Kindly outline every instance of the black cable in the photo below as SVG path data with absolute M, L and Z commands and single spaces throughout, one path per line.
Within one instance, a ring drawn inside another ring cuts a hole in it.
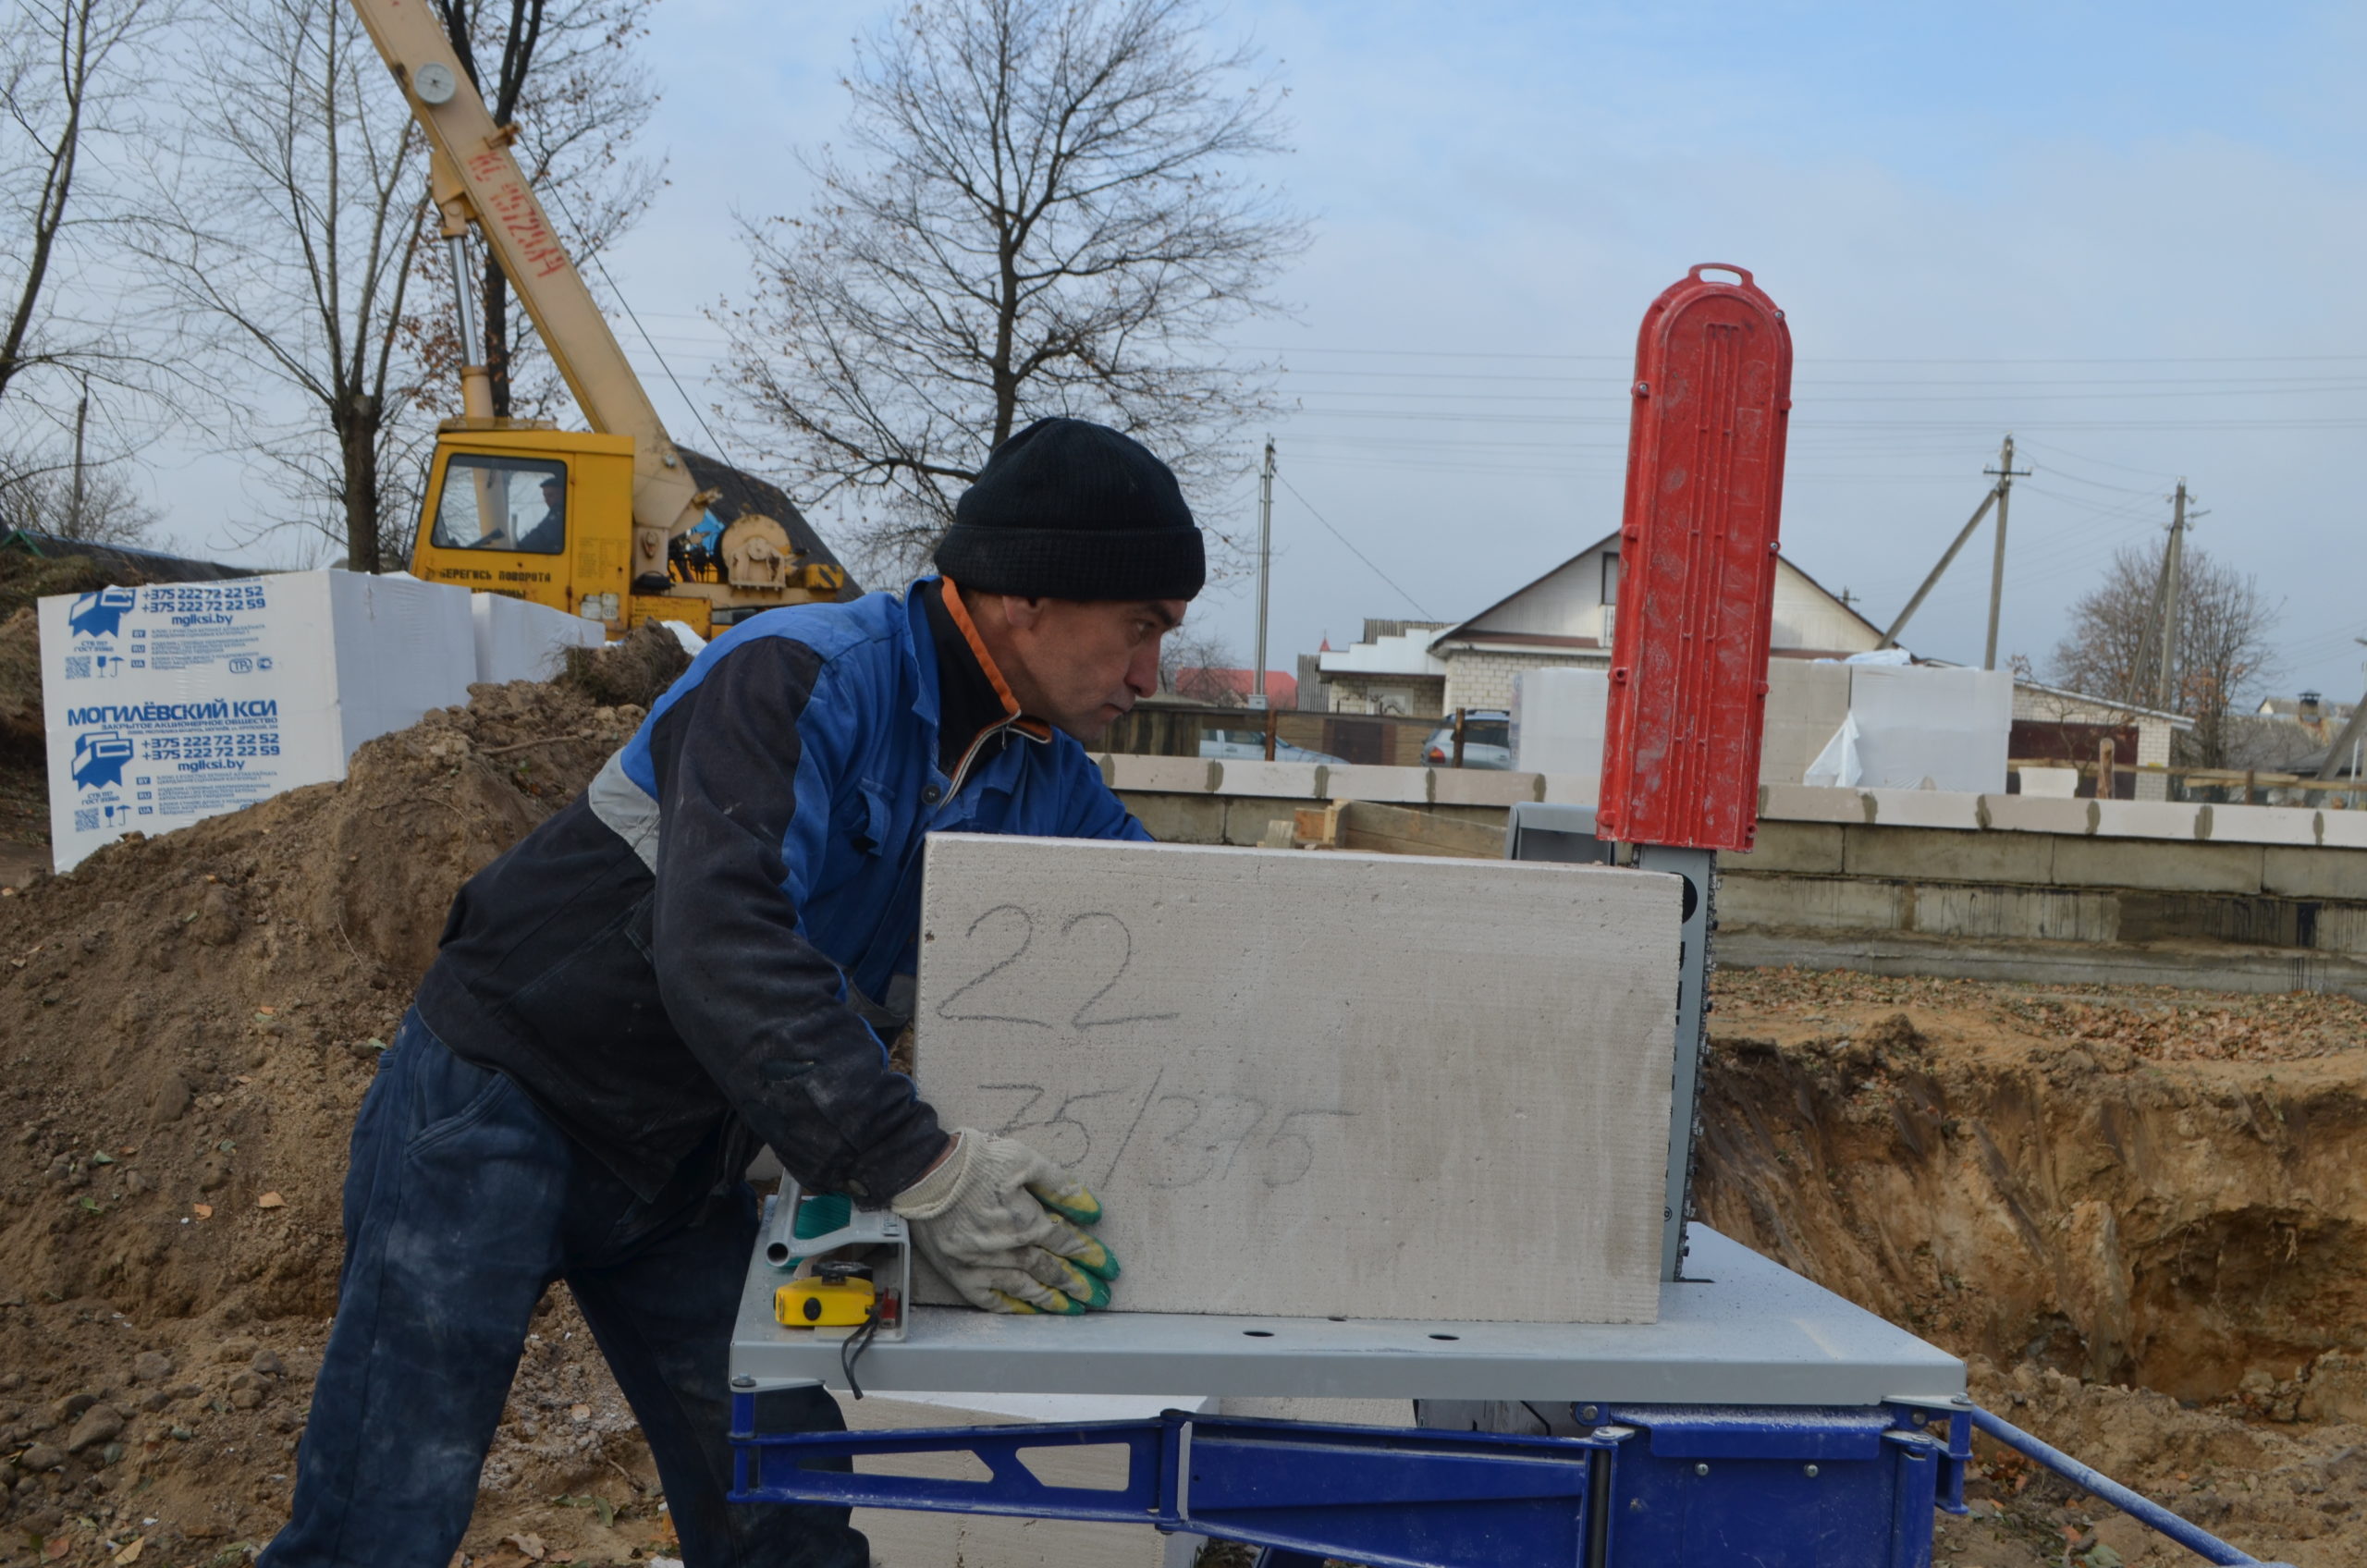
M 854 1368 L 855 1363 L 869 1347 L 884 1321 L 879 1304 L 876 1301 L 868 1310 L 865 1322 L 841 1343 L 841 1366 L 851 1393 L 857 1402 L 865 1397 L 856 1379 Z
M 1375 563 L 1353 544 L 1278 472 L 1275 477 L 1291 495 L 1297 499 L 1318 522 L 1388 585 L 1403 596 L 1427 619 L 1437 619 L 1414 596 L 1392 580 Z

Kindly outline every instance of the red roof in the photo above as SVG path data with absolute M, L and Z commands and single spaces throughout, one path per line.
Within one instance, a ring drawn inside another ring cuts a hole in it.
M 1254 691 L 1254 672 L 1247 668 L 1192 668 L 1178 669 L 1173 688 L 1176 695 L 1192 701 L 1216 702 L 1245 700 Z M 1295 675 L 1269 669 L 1266 680 L 1269 705 L 1279 708 L 1295 708 L 1297 700 L 1297 682 Z

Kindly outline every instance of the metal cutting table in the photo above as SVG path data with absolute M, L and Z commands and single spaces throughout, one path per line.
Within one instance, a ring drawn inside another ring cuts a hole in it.
M 1652 1324 L 1593 1325 L 1406 1322 L 1111 1313 L 1073 1317 L 1012 1317 L 950 1307 L 914 1307 L 903 1341 L 877 1343 L 861 1354 L 856 1378 L 866 1391 L 992 1390 L 997 1392 L 1139 1394 L 1185 1390 L 1215 1396 L 1236 1395 L 1867 1407 L 1903 1398 L 1947 1403 L 1966 1390 L 1961 1361 L 1709 1229 L 1689 1227 L 1688 1278 L 1662 1285 L 1660 1320 Z M 729 1364 L 735 1391 L 818 1383 L 845 1388 L 839 1341 L 776 1323 L 770 1299 L 781 1276 L 760 1260 L 751 1265 Z

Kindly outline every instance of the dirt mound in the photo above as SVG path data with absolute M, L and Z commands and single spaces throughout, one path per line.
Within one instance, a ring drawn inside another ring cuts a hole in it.
M 0 1562 L 47 1539 L 70 1555 L 144 1537 L 156 1559 L 201 1556 L 185 1543 L 261 1541 L 279 1524 L 340 1257 L 339 1200 L 350 1121 L 462 880 L 575 794 L 640 718 L 638 707 L 601 707 L 568 688 L 523 683 L 473 689 L 472 702 L 362 747 L 344 783 L 311 787 L 153 840 L 128 840 L 0 902 Z M 631 1421 L 570 1307 L 555 1299 L 528 1357 L 484 1486 L 503 1505 L 480 1515 L 559 1540 L 610 1542 L 655 1496 Z
M 2367 1258 L 2359 1243 L 2367 1207 L 2359 1156 L 2367 1113 L 2367 1006 L 2340 997 L 2208 997 L 2171 990 L 2089 991 L 1774 971 L 1722 974 L 1712 1060 L 1705 1078 L 1700 1199 L 1705 1219 L 1810 1278 L 1974 1362 L 1977 1397 L 2002 1415 L 2261 1553 L 2312 1564 L 2367 1563 Z M 1997 1451 L 1989 1456 L 2004 1534 L 2084 1529 L 2070 1491 Z M 2125 1558 L 2146 1537 L 2104 1536 Z

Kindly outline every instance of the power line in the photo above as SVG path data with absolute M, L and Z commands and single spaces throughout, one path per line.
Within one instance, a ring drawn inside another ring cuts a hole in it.
M 584 227 L 574 218 L 555 184 L 545 191 L 559 207 L 570 227 L 574 229 L 578 250 L 600 274 L 678 394 L 708 440 L 710 453 L 719 461 L 728 461 L 724 447 L 707 423 L 698 405 L 693 401 L 621 289 L 608 273 L 596 250 L 586 244 Z
M 1275 477 L 1290 494 L 1301 503 L 1318 521 L 1373 572 L 1419 611 L 1425 619 L 1438 619 L 1412 594 L 1391 578 L 1333 525 L 1284 478 L 1278 473 Z

